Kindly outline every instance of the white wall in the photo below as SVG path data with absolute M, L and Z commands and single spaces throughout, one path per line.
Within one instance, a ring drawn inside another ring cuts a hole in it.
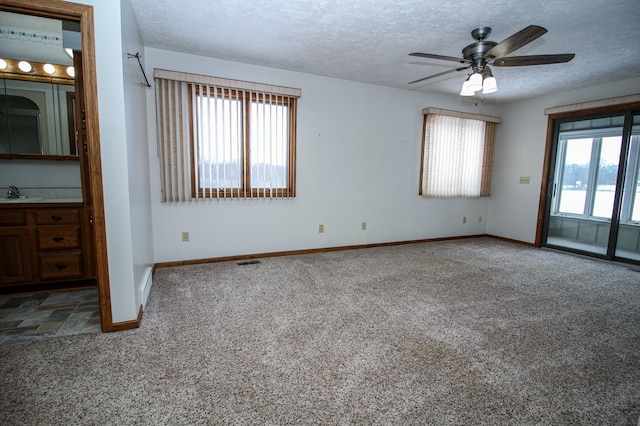
M 134 282 L 136 290 L 136 305 L 145 305 L 152 277 L 153 263 L 153 241 L 151 213 L 149 166 L 149 153 L 146 142 L 148 138 L 146 115 L 146 92 L 154 90 L 143 85 L 144 77 L 137 60 L 128 57 L 128 53 L 134 54 L 143 52 L 143 44 L 130 0 L 121 0 L 122 36 L 122 52 L 126 59 L 123 65 L 127 152 L 127 160 L 132 249 Z
M 81 188 L 81 178 L 79 161 L 31 160 L 20 160 L 0 159 L 0 189 L 10 185 L 18 187 L 19 189 L 34 188 Z M 3 198 L 6 194 L 0 194 Z
M 533 243 L 535 239 L 548 119 L 544 112 L 546 108 L 640 93 L 640 78 L 636 78 L 589 88 L 556 93 L 525 101 L 506 104 L 499 107 L 499 114 L 502 118 L 502 123 L 498 126 L 494 159 L 494 169 L 492 181 L 492 194 L 489 206 L 489 220 L 486 233 L 526 242 Z M 531 177 L 529 186 L 519 184 L 519 176 L 527 176 Z
M 483 105 L 477 107 L 460 97 L 451 98 L 382 87 L 147 48 L 145 52 L 147 69 L 160 68 L 301 88 L 302 94 L 298 108 L 297 155 L 297 197 L 292 200 L 203 201 L 176 203 L 161 203 L 155 125 L 155 96 L 148 92 L 149 149 L 151 153 L 151 181 L 155 262 L 161 262 L 245 254 L 408 240 L 484 233 L 489 199 L 423 199 L 418 194 L 422 122 L 421 109 L 429 106 L 495 115 L 495 106 Z M 190 232 L 190 242 L 181 242 L 182 231 Z M 325 233 L 318 233 L 318 224 L 325 224 Z M 362 221 L 367 222 L 367 231 L 360 230 Z M 467 224 L 462 223 L 462 216 L 467 216 Z
M 131 321 L 137 318 L 139 306 L 134 277 L 131 209 L 129 191 L 129 182 L 136 176 L 130 176 L 128 165 L 128 146 L 126 123 L 123 69 L 127 53 L 122 51 L 122 37 L 121 10 L 119 2 L 95 0 L 81 0 L 77 2 L 94 6 L 94 18 L 98 100 L 102 165 L 102 173 L 108 253 L 110 287 L 113 322 Z

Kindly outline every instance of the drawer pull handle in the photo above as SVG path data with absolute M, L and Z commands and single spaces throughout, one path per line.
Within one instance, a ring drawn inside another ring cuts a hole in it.
M 51 219 L 55 221 L 59 221 L 63 219 L 63 217 L 57 215 L 53 215 L 52 214 Z
M 64 240 L 64 237 L 53 237 L 52 239 L 53 241 L 58 243 Z
M 55 264 L 55 266 L 58 270 L 62 270 L 66 268 L 67 266 L 65 264 L 61 264 L 57 263 L 59 264 Z

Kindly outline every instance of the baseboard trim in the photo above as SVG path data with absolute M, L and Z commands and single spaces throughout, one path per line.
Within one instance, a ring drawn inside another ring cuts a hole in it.
M 163 268 L 221 262 L 273 257 L 297 255 L 320 253 L 349 250 L 390 246 L 423 243 L 464 239 L 486 237 L 492 237 L 486 234 L 475 234 L 471 235 L 448 237 L 390 242 L 330 247 L 298 250 L 260 253 L 219 257 L 177 261 L 161 262 L 155 264 L 155 268 Z
M 153 282 L 153 274 L 155 269 L 154 265 L 150 267 L 146 268 L 144 283 L 143 287 L 139 290 L 140 292 L 140 302 L 143 309 L 146 305 Z
M 143 306 L 141 305 L 139 309 L 138 315 L 136 320 L 127 321 L 115 323 L 112 323 L 111 328 L 105 332 L 114 332 L 128 330 L 132 329 L 139 328 L 142 319 L 143 313 Z
M 486 237 L 487 237 L 507 242 L 523 245 L 535 248 L 540 247 L 534 243 L 529 243 L 524 241 L 512 239 L 504 237 L 492 235 L 487 234 Z

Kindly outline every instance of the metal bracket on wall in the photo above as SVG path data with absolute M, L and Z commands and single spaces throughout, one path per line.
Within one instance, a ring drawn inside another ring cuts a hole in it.
M 133 54 L 128 53 L 128 58 L 131 59 L 133 58 L 137 59 L 139 65 L 145 81 L 145 83 L 141 83 L 141 86 L 151 87 L 151 86 L 148 80 L 145 72 L 140 60 L 140 55 L 139 53 Z

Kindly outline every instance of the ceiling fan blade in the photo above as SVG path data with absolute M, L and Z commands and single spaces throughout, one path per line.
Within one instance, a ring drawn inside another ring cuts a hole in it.
M 443 60 L 452 61 L 460 63 L 468 63 L 470 62 L 462 58 L 457 58 L 453 57 L 434 54 L 422 53 L 410 53 L 410 56 L 412 56 L 430 59 L 436 59 Z
M 522 47 L 538 38 L 547 32 L 545 28 L 535 25 L 531 25 L 514 34 L 496 45 L 484 54 L 484 58 L 488 59 L 491 58 L 501 58 Z
M 409 83 L 407 84 L 413 84 L 437 77 L 454 72 L 459 71 L 461 71 L 470 68 L 470 66 L 465 66 L 467 67 L 461 67 L 454 69 L 449 70 L 436 74 L 416 80 Z
M 520 66 L 541 65 L 548 64 L 565 63 L 571 61 L 575 56 L 575 54 L 552 54 L 548 55 L 542 55 L 520 56 L 508 57 L 493 60 L 493 66 Z

